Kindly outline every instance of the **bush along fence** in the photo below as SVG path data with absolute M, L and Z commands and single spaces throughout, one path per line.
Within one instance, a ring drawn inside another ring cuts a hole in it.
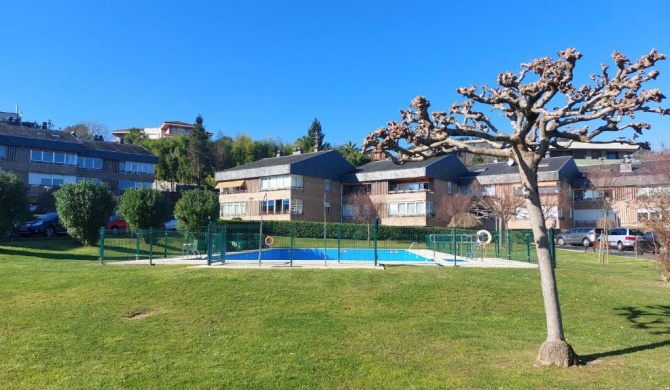
M 99 242 L 100 262 L 148 260 L 150 264 L 159 259 L 206 259 L 208 264 L 216 262 L 245 262 L 272 263 L 292 266 L 295 262 L 306 263 L 353 262 L 370 264 L 389 263 L 434 264 L 435 259 L 461 261 L 478 261 L 497 259 L 533 263 L 538 263 L 531 231 L 485 232 L 474 230 L 438 227 L 412 227 L 371 224 L 270 221 L 258 222 L 230 221 L 222 224 L 210 223 L 208 227 L 192 231 L 169 231 L 162 229 L 153 229 L 112 232 L 101 228 Z

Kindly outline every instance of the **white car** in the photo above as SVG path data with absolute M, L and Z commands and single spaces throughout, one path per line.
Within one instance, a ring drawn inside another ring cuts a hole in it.
M 164 225 L 166 230 L 177 230 L 178 225 L 178 221 L 176 218 L 172 217 L 172 218 L 165 222 Z

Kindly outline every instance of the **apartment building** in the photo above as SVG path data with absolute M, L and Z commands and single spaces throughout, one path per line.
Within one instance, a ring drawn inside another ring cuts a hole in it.
M 106 142 L 100 139 L 82 140 L 67 132 L 4 123 L 0 123 L 0 169 L 16 173 L 29 187 L 29 199 L 34 202 L 42 192 L 59 185 L 86 180 L 107 184 L 115 195 L 120 195 L 126 188 L 150 187 L 154 180 L 154 167 L 158 158 L 140 146 Z
M 500 225 L 500 218 L 506 218 L 508 229 L 530 229 L 530 222 L 528 212 L 523 200 L 524 196 L 518 171 L 518 167 L 509 162 L 497 162 L 499 163 L 481 164 L 472 166 L 467 174 L 461 177 L 459 192 L 476 195 L 485 199 L 480 205 L 480 211 L 483 217 L 490 217 Z M 538 178 L 539 192 L 543 207 L 546 226 L 560 229 L 573 227 L 572 200 L 572 193 L 573 179 L 580 173 L 573 158 L 566 156 L 564 157 L 544 158 L 538 168 Z M 495 207 L 499 209 L 496 216 Z M 491 199 L 488 203 L 486 197 Z
M 457 193 L 459 178 L 468 173 L 467 169 L 455 154 L 417 162 L 409 162 L 399 165 L 389 160 L 370 162 L 343 176 L 343 220 L 357 219 L 361 214 L 358 193 L 367 195 L 383 225 L 432 226 L 437 225 L 436 210 L 443 198 Z
M 600 219 L 607 217 L 614 225 L 632 227 L 643 227 L 645 221 L 655 216 L 654 194 L 670 192 L 670 179 L 667 161 L 627 161 L 620 164 L 580 167 L 580 173 L 574 180 L 574 221 L 576 226 L 594 226 Z
M 335 150 L 307 153 L 296 152 L 292 155 L 268 158 L 215 173 L 216 187 L 219 191 L 220 217 L 224 219 L 239 218 L 245 220 L 257 220 L 261 217 L 270 220 L 286 220 L 321 221 L 326 220 L 332 222 L 340 221 L 342 213 L 341 203 L 342 185 L 341 176 L 356 169 Z
M 159 139 L 177 136 L 180 135 L 190 135 L 195 127 L 194 124 L 180 121 L 165 121 L 158 127 L 140 128 L 140 136 L 152 139 Z M 113 130 L 111 133 L 115 138 L 115 142 L 122 143 L 125 136 L 130 133 L 130 129 Z

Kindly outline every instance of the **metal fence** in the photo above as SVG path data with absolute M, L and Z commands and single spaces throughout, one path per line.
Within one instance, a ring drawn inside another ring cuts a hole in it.
M 194 231 L 169 231 L 156 229 L 112 232 L 101 229 L 99 242 L 101 262 L 140 261 L 152 264 L 166 260 L 181 261 L 199 260 L 208 264 L 223 263 L 294 266 L 306 264 L 327 266 L 333 264 L 377 265 L 381 264 L 448 265 L 487 263 L 516 263 L 537 264 L 537 256 L 530 231 L 491 232 L 489 237 L 474 230 L 440 228 L 438 233 L 430 233 L 424 228 L 378 226 L 374 224 L 331 223 L 327 224 L 276 223 L 268 224 L 243 222 L 212 224 L 208 227 Z

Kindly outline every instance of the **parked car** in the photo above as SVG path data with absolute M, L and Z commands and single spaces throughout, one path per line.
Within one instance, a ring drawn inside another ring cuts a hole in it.
M 50 238 L 56 234 L 62 234 L 66 233 L 66 229 L 59 223 L 59 217 L 57 213 L 48 213 L 40 216 L 35 219 L 20 224 L 16 230 L 19 235 L 37 235 L 35 234 L 43 235 Z
M 623 227 L 616 227 L 607 230 L 607 238 L 610 247 L 615 246 L 617 250 L 622 251 L 628 249 L 634 249 L 637 243 L 643 240 L 644 232 L 638 229 L 634 229 Z
M 658 236 L 652 232 L 645 232 L 642 238 L 637 241 L 637 248 L 639 253 L 649 252 L 653 253 L 657 253 L 664 250 L 663 246 L 660 241 Z
M 555 243 L 561 246 L 568 245 L 576 245 L 591 246 L 593 242 L 598 240 L 602 231 L 602 228 L 586 227 L 576 227 L 560 233 L 555 236 Z
M 127 224 L 125 220 L 119 215 L 112 215 L 109 219 L 109 220 L 107 224 L 105 229 L 110 230 L 116 233 L 120 230 L 126 230 L 127 228 Z
M 164 224 L 166 230 L 177 230 L 178 225 L 178 221 L 173 215 L 171 218 L 167 220 Z

